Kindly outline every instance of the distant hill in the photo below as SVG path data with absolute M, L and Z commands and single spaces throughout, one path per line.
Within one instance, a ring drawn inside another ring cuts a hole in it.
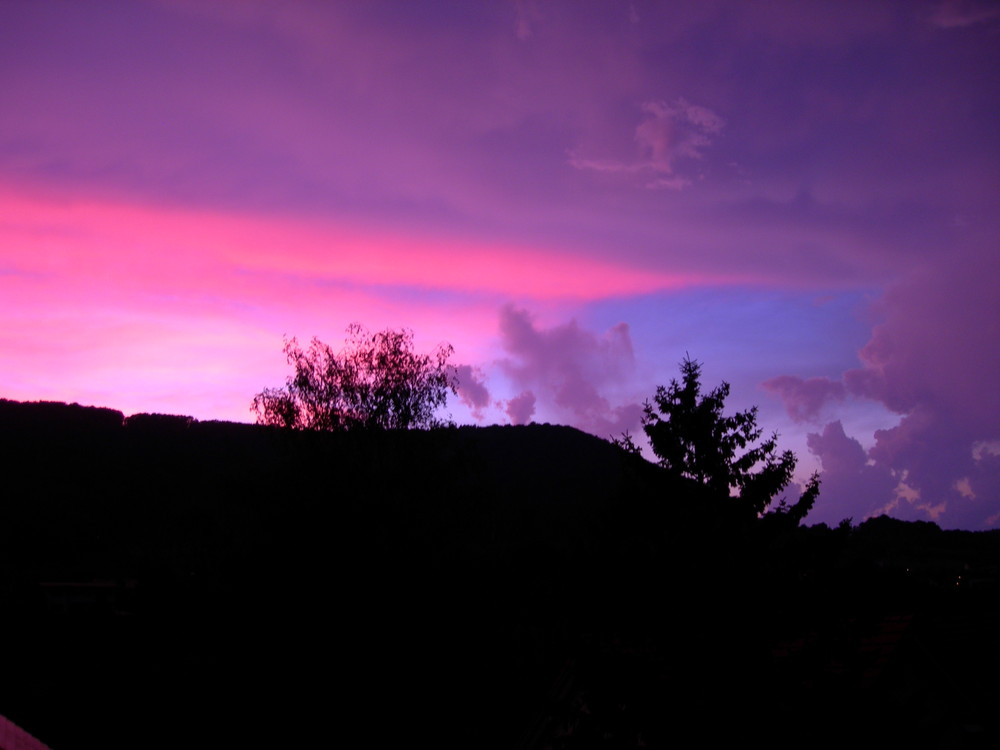
M 569 597 L 588 598 L 588 569 L 605 554 L 613 507 L 623 508 L 653 491 L 658 470 L 577 429 L 545 425 L 341 434 L 295 432 L 261 426 L 196 420 L 181 416 L 141 414 L 126 418 L 116 410 L 62 404 L 0 401 L 0 440 L 5 500 L 0 506 L 0 601 L 23 647 L 9 667 L 27 681 L 39 674 L 35 695 L 10 683 L 0 689 L 0 710 L 59 750 L 87 747 L 135 747 L 131 734 L 160 722 L 175 691 L 196 716 L 220 710 L 214 691 L 224 689 L 242 701 L 207 723 L 252 748 L 267 738 L 307 736 L 320 714 L 290 728 L 299 701 L 322 703 L 334 697 L 273 686 L 301 682 L 312 669 L 323 668 L 322 685 L 347 679 L 350 694 L 340 697 L 344 717 L 369 716 L 376 723 L 407 709 L 366 704 L 357 691 L 424 691 L 422 669 L 478 681 L 464 670 L 496 667 L 498 683 L 478 686 L 479 699 L 454 686 L 451 700 L 474 700 L 469 718 L 448 719 L 456 746 L 501 747 L 519 732 L 517 720 L 502 730 L 475 720 L 476 712 L 527 714 L 532 694 L 525 686 L 551 667 L 556 654 L 535 652 L 512 674 L 520 641 L 548 638 L 545 611 Z M 440 727 L 442 717 L 411 707 L 411 723 Z M 177 737 L 168 732 L 139 742 L 142 747 L 173 747 Z M 232 710 L 258 716 L 253 728 L 240 729 Z M 504 694 L 500 706 L 480 705 L 496 690 Z M 412 665 L 395 676 L 387 661 Z M 500 649 L 486 643 L 504 637 L 515 640 Z
M 822 739 L 841 744 L 872 723 L 881 739 L 981 741 L 997 739 L 990 701 L 1000 696 L 987 676 L 996 666 L 998 537 L 878 518 L 853 528 L 732 525 L 695 484 L 669 482 L 658 467 L 574 428 L 545 425 L 333 434 L 144 414 L 127 418 L 112 409 L 0 400 L 0 618 L 8 646 L 0 689 L 0 712 L 56 750 L 230 746 L 245 748 L 306 745 L 362 733 L 368 746 L 396 747 L 426 736 L 438 747 L 518 748 L 605 746 L 661 746 L 681 741 L 681 728 L 694 722 L 724 739 L 766 738 L 770 746 L 798 746 L 816 726 L 828 727 Z
M 10 509 L 46 523 L 45 534 L 31 540 L 33 554 L 23 533 L 13 535 L 3 547 L 17 550 L 20 564 L 34 556 L 49 576 L 78 572 L 81 565 L 112 568 L 104 573 L 126 572 L 138 565 L 194 566 L 179 549 L 169 550 L 174 524 L 190 525 L 196 517 L 215 526 L 212 545 L 236 543 L 225 523 L 242 524 L 243 545 L 258 534 L 271 540 L 276 533 L 311 534 L 317 521 L 328 525 L 325 534 L 347 534 L 356 544 L 360 526 L 382 526 L 402 535 L 397 544 L 426 531 L 425 524 L 452 524 L 471 555 L 484 549 L 527 543 L 534 533 L 559 546 L 590 543 L 609 504 L 661 491 L 657 467 L 623 454 L 609 443 L 570 427 L 542 425 L 340 434 L 292 431 L 238 423 L 202 422 L 184 416 L 141 414 L 126 418 L 116 410 L 65 404 L 0 401 L 0 439 L 11 496 L 31 501 Z M 176 569 L 172 576 L 207 575 L 209 571 Z M 86 558 L 69 549 L 91 545 Z

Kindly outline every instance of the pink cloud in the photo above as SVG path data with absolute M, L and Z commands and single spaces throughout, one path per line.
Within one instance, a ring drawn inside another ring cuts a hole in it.
M 54 399 L 106 405 L 126 411 L 176 411 L 202 418 L 249 419 L 248 402 L 260 388 L 281 383 L 287 373 L 281 350 L 282 334 L 338 341 L 346 325 L 356 320 L 374 328 L 408 326 L 416 331 L 421 347 L 449 341 L 466 362 L 485 359 L 487 334 L 495 328 L 495 302 L 488 298 L 464 302 L 461 327 L 455 327 L 453 310 L 429 294 L 423 305 L 358 283 L 342 283 L 282 269 L 276 248 L 273 268 L 248 268 L 239 257 L 240 246 L 260 246 L 296 235 L 296 227 L 275 222 L 241 222 L 232 216 L 81 201 L 45 202 L 2 194 L 0 282 L 0 396 L 25 400 Z
M 673 172 L 673 164 L 679 158 L 701 159 L 703 150 L 711 143 L 711 136 L 720 132 L 723 126 L 723 120 L 707 108 L 691 104 L 682 98 L 669 105 L 663 101 L 650 101 L 643 104 L 641 109 L 645 117 L 636 129 L 635 139 L 646 154 L 652 168 L 669 174 Z
M 635 431 L 640 423 L 641 408 L 638 403 L 612 404 L 609 396 L 630 379 L 634 368 L 634 355 L 628 326 L 620 323 L 601 336 L 581 329 L 575 321 L 545 329 L 537 327 L 527 311 L 508 305 L 501 310 L 500 321 L 501 346 L 507 356 L 499 362 L 502 370 L 517 388 L 530 392 L 545 410 L 555 415 L 557 420 L 605 437 L 616 435 L 626 430 Z
M 811 142 L 785 149 L 786 129 L 772 126 L 783 119 L 757 91 L 703 85 L 706 81 L 680 52 L 691 27 L 708 28 L 719 19 L 712 8 L 648 7 L 633 30 L 627 5 L 546 4 L 528 45 L 510 33 L 517 8 L 500 5 L 461 15 L 461 24 L 407 23 L 421 14 L 392 4 L 301 3 L 281 13 L 265 3 L 146 3 L 137 12 L 144 36 L 131 36 L 125 21 L 84 8 L 18 27 L 32 13 L 11 13 L 4 82 L 10 101 L 1 132 L 0 167 L 9 178 L 99 200 L 121 199 L 246 213 L 311 215 L 329 226 L 289 233 L 283 246 L 319 244 L 314 254 L 277 259 L 328 276 L 334 239 L 364 250 L 337 257 L 335 269 L 353 280 L 385 272 L 391 284 L 406 276 L 424 284 L 460 285 L 516 297 L 621 295 L 729 279 L 768 283 L 778 279 L 832 284 L 883 269 L 887 249 L 907 246 L 860 236 L 838 215 L 828 228 L 811 219 L 763 226 L 732 213 L 733 185 L 712 182 L 713 198 L 724 205 L 668 205 L 605 193 L 600 182 L 566 167 L 567 152 L 583 170 L 620 170 L 649 186 L 676 190 L 694 181 L 718 152 L 723 125 L 715 110 L 760 116 L 758 124 L 740 121 L 744 147 L 771 163 L 776 152 L 816 153 Z M 787 44 L 844 42 L 883 29 L 884 8 L 855 9 L 851 14 L 813 8 L 730 9 L 739 22 L 724 24 L 719 64 L 732 65 L 749 38 L 787 39 Z M 850 201 L 866 185 L 883 201 L 892 195 L 864 164 L 865 180 L 847 173 Z M 751 196 L 770 199 L 793 191 L 783 170 L 776 184 L 761 182 Z M 812 120 L 788 123 L 824 142 L 837 142 Z M 937 133 L 939 121 L 901 108 L 911 131 L 917 121 Z M 803 258 L 806 245 L 827 255 L 824 264 Z M 565 274 L 558 265 L 582 257 L 579 273 Z M 264 248 L 247 259 L 272 266 L 275 261 Z M 679 47 L 654 65 L 649 52 Z M 495 256 L 510 257 L 512 262 L 494 270 Z M 961 164 L 962 184 L 968 184 L 967 163 Z M 68 51 L 59 39 L 75 40 Z
M 653 272 L 607 260 L 574 257 L 561 249 L 496 244 L 487 240 L 434 238 L 342 223 L 292 218 L 259 218 L 245 215 L 83 201 L 64 204 L 27 200 L 7 191 L 0 199 L 18 222 L 0 226 L 0 237 L 10 249 L 4 259 L 11 268 L 25 272 L 74 274 L 79 278 L 112 276 L 132 286 L 150 282 L 183 288 L 225 270 L 301 276 L 316 280 L 504 294 L 550 299 L 590 299 L 676 288 L 700 281 L 697 277 Z
M 642 119 L 635 128 L 634 139 L 642 157 L 637 161 L 583 157 L 575 151 L 571 156 L 570 164 L 578 169 L 612 173 L 641 174 L 648 178 L 647 187 L 678 190 L 691 184 L 690 177 L 674 173 L 677 160 L 696 160 L 702 158 L 705 150 L 724 126 L 723 119 L 707 108 L 680 98 L 669 104 L 661 100 L 647 101 L 641 105 Z

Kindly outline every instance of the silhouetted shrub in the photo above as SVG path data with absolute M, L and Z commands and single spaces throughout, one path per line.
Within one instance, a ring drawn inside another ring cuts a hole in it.
M 268 388 L 256 395 L 252 404 L 258 423 L 311 430 L 328 430 L 432 428 L 443 424 L 434 414 L 445 404 L 448 392 L 456 392 L 455 372 L 447 362 L 453 351 L 451 345 L 441 345 L 430 354 L 418 354 L 413 351 L 413 333 L 407 329 L 396 331 L 389 329 L 372 334 L 357 323 L 348 328 L 347 346 L 339 354 L 314 337 L 308 350 L 303 350 L 294 338 L 285 343 L 285 353 L 295 372 L 287 380 L 284 388 Z

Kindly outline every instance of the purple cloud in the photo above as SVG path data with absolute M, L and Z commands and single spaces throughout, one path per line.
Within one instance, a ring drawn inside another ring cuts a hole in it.
M 505 410 L 512 424 L 517 425 L 524 425 L 530 422 L 535 410 L 536 396 L 530 391 L 525 391 L 506 402 Z
M 830 400 L 843 399 L 845 391 L 842 383 L 825 378 L 816 377 L 807 379 L 794 376 L 782 375 L 770 379 L 761 384 L 764 389 L 782 398 L 789 415 L 796 422 L 816 421 L 821 409 Z
M 910 490 L 900 496 L 864 494 L 872 509 L 885 506 L 902 517 L 929 518 L 948 526 L 981 527 L 997 523 L 1000 504 L 992 489 L 1000 485 L 1000 467 L 991 448 L 1000 442 L 1000 322 L 1000 301 L 995 294 L 995 279 L 1000 277 L 1000 256 L 986 244 L 980 252 L 917 270 L 888 291 L 879 304 L 884 318 L 860 353 L 863 367 L 844 373 L 845 390 L 856 396 L 876 401 L 903 417 L 897 426 L 874 432 L 875 443 L 854 475 L 889 474 Z M 769 380 L 771 391 L 781 391 L 793 417 L 818 412 L 820 397 L 827 397 L 834 381 L 808 388 L 800 379 L 782 377 Z M 826 430 L 822 437 L 810 436 L 810 446 L 826 465 L 834 435 Z M 845 474 L 838 468 L 834 476 Z
M 702 158 L 702 152 L 711 142 L 710 137 L 722 130 L 723 120 L 707 108 L 691 104 L 682 98 L 671 104 L 661 101 L 650 101 L 643 104 L 642 109 L 645 117 L 636 130 L 635 138 L 648 157 L 650 166 L 656 171 L 672 174 L 675 160 L 683 157 L 697 159 Z
M 783 375 L 766 380 L 764 388 L 780 396 L 794 422 L 814 421 L 835 402 L 852 396 L 852 408 L 863 408 L 865 400 L 874 401 L 901 417 L 898 424 L 874 431 L 870 450 L 864 451 L 859 441 L 845 434 L 841 421 L 829 423 L 822 433 L 808 435 L 809 449 L 823 462 L 825 496 L 846 514 L 865 515 L 885 511 L 904 518 L 930 519 L 949 527 L 982 528 L 1000 523 L 1000 501 L 994 489 L 1000 486 L 1000 388 L 1000 301 L 995 292 L 995 279 L 1000 277 L 1000 257 L 989 241 L 973 241 L 951 255 L 923 263 L 889 287 L 873 309 L 880 319 L 859 354 L 862 366 L 845 372 L 841 380 Z
M 846 435 L 840 420 L 827 424 L 821 433 L 812 433 L 807 436 L 807 444 L 811 452 L 818 457 L 822 465 L 821 500 L 817 504 L 811 520 L 835 523 L 844 518 L 852 517 L 856 523 L 867 517 L 894 508 L 895 491 L 899 482 L 887 467 L 869 464 L 867 452 L 857 440 Z
M 621 323 L 600 336 L 580 328 L 575 321 L 547 329 L 538 328 L 527 311 L 508 305 L 501 309 L 500 322 L 501 346 L 508 356 L 499 362 L 501 369 L 518 389 L 532 393 L 556 419 L 604 437 L 616 435 L 625 430 L 634 430 L 640 425 L 641 407 L 637 402 L 613 406 L 603 391 L 614 390 L 631 376 L 634 366 L 634 355 L 628 325 Z
M 485 384 L 485 379 L 483 374 L 480 370 L 469 365 L 459 365 L 454 368 L 459 399 L 469 408 L 474 418 L 481 421 L 484 417 L 483 410 L 490 405 L 490 393 Z
M 680 98 L 669 104 L 662 100 L 645 101 L 641 106 L 642 119 L 635 129 L 634 138 L 641 155 L 640 160 L 593 159 L 574 154 L 570 160 L 571 165 L 578 169 L 612 173 L 643 174 L 651 178 L 646 187 L 678 190 L 692 183 L 687 177 L 675 174 L 675 163 L 681 159 L 701 159 L 705 148 L 711 144 L 713 137 L 721 131 L 724 124 L 723 119 L 707 108 Z

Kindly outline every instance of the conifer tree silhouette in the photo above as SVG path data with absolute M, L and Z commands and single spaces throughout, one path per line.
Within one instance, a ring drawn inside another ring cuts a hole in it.
M 722 413 L 731 388 L 727 382 L 704 394 L 701 387 L 701 363 L 686 356 L 680 364 L 681 380 L 673 379 L 668 387 L 658 386 L 652 402 L 644 405 L 643 427 L 660 465 L 676 476 L 693 480 L 705 486 L 718 497 L 731 498 L 740 510 L 755 517 L 764 513 L 778 494 L 789 485 L 797 459 L 791 450 L 777 453 L 777 432 L 762 441 L 763 430 L 757 425 L 757 406 L 728 416 Z M 819 491 L 819 476 L 814 473 L 800 500 L 790 506 L 783 500 L 775 511 L 800 522 L 812 506 Z M 636 450 L 629 436 L 618 443 L 627 449 Z

